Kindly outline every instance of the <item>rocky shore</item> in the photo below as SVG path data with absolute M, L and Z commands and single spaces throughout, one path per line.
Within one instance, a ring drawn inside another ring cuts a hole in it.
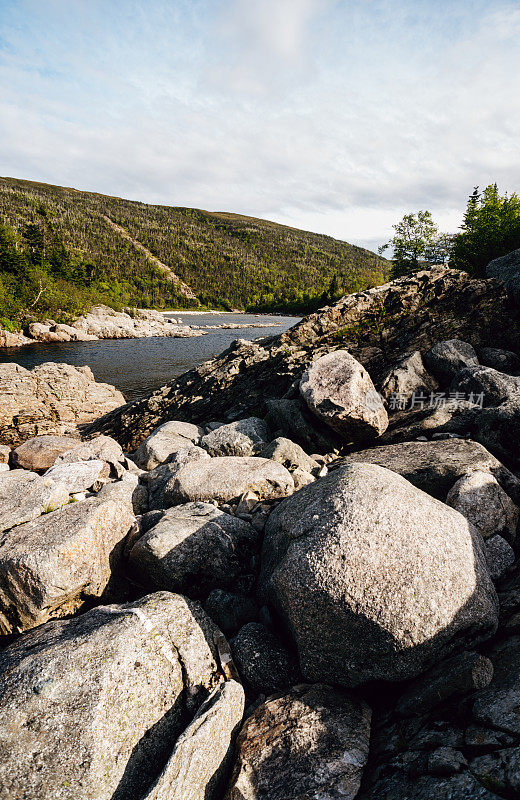
M 7 797 L 47 800 L 392 800 L 494 800 L 520 797 L 520 603 L 519 514 L 520 329 L 517 305 L 496 280 L 478 281 L 442 267 L 343 299 L 278 337 L 254 343 L 238 341 L 223 355 L 142 400 L 115 407 L 95 421 L 82 418 L 95 391 L 114 406 L 118 399 L 111 387 L 88 386 L 71 435 L 59 430 L 60 414 L 73 413 L 65 392 L 43 424 L 58 427 L 34 434 L 13 400 L 0 433 L 0 682 L 0 782 Z M 49 409 L 52 403 L 40 376 L 27 375 L 27 389 Z M 9 395 L 9 382 L 0 387 L 0 402 Z
M 69 325 L 57 323 L 53 320 L 30 323 L 25 331 L 11 332 L 0 329 L 0 347 L 17 347 L 38 342 L 76 342 L 94 341 L 102 339 L 121 339 L 163 336 L 181 338 L 203 336 L 210 330 L 219 329 L 228 329 L 276 327 L 279 323 L 226 323 L 201 326 L 193 324 L 189 325 L 184 324 L 179 320 L 157 311 L 144 309 L 128 309 L 118 312 L 102 304 L 76 319 Z

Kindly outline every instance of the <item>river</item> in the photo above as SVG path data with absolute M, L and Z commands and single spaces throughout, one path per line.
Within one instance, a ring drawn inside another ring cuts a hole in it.
M 251 340 L 280 333 L 296 323 L 299 318 L 226 313 L 208 314 L 187 314 L 177 312 L 166 315 L 181 321 L 185 324 L 201 326 L 235 323 L 271 323 L 272 327 L 209 330 L 205 336 L 188 338 L 155 337 L 134 339 L 102 340 L 90 342 L 40 343 L 0 350 L 0 362 L 14 362 L 28 369 L 48 361 L 68 363 L 77 366 L 87 365 L 91 368 L 96 380 L 114 385 L 124 394 L 127 400 L 135 399 L 167 383 L 177 376 L 222 352 L 237 338 Z

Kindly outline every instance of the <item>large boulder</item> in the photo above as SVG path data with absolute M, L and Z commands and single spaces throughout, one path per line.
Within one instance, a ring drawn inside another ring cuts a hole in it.
M 267 426 L 264 420 L 254 417 L 241 420 L 223 425 L 203 436 L 200 443 L 202 447 L 206 449 L 211 456 L 254 456 L 262 446 L 266 444 L 268 437 Z
M 260 623 L 256 622 L 250 622 L 243 626 L 231 642 L 231 651 L 240 675 L 245 684 L 256 694 L 261 692 L 269 695 L 276 691 L 286 690 L 298 680 L 298 671 L 296 661 L 294 656 L 273 632 Z
M 297 644 L 302 672 L 306 679 L 355 686 L 375 679 L 400 680 L 415 676 L 453 650 L 490 635 L 497 627 L 498 601 L 486 567 L 481 536 L 462 515 L 418 489 L 394 472 L 371 464 L 351 463 L 293 495 L 278 505 L 268 520 L 263 547 L 260 581 L 261 598 L 271 603 Z
M 519 509 L 490 472 L 477 470 L 460 478 L 449 491 L 446 503 L 461 513 L 475 526 L 486 539 L 495 535 L 499 534 L 509 541 L 514 541 L 519 517 Z
M 267 418 L 273 430 L 298 443 L 313 453 L 325 453 L 333 450 L 343 443 L 341 437 L 329 427 L 321 422 L 311 414 L 305 403 L 299 399 L 291 399 L 287 398 L 275 399 L 269 398 L 265 401 L 267 409 Z
M 520 356 L 511 351 L 504 350 L 499 348 L 483 347 L 478 350 L 478 355 L 480 363 L 484 366 L 490 367 L 498 371 L 512 375 L 517 375 L 520 371 Z
M 35 519 L 41 515 L 55 510 L 66 504 L 69 499 L 69 488 L 61 479 L 57 478 L 40 476 L 33 472 L 15 469 L 7 472 L 0 473 L 0 532 L 5 531 L 17 526 Z
M 486 276 L 490 278 L 494 278 L 504 284 L 510 296 L 514 300 L 517 305 L 520 300 L 520 248 L 505 255 L 490 261 L 486 268 Z
M 271 459 L 281 464 L 293 473 L 298 468 L 310 474 L 319 467 L 318 462 L 311 457 L 296 443 L 284 437 L 278 437 L 268 444 L 264 446 L 260 454 L 262 457 Z
M 62 615 L 75 610 L 88 598 L 102 596 L 121 555 L 123 542 L 134 521 L 132 510 L 132 485 L 121 482 L 107 485 L 93 498 L 69 505 L 11 529 L 0 541 L 0 633 L 21 632 L 40 624 L 53 615 Z M 15 473 L 0 476 L 2 480 Z
M 94 486 L 100 487 L 99 483 L 105 479 L 108 479 L 108 469 L 103 461 L 96 459 L 91 460 L 57 464 L 51 467 L 43 476 L 49 478 L 56 482 L 60 482 L 65 485 L 70 493 L 76 493 L 91 489 Z
M 171 502 L 180 503 L 215 500 L 221 502 L 227 502 L 237 498 L 249 490 L 254 491 L 260 499 L 273 499 L 283 497 L 291 493 L 294 488 L 294 483 L 290 474 L 282 465 L 267 459 L 256 457 L 216 457 L 209 460 L 200 460 L 180 468 L 168 483 L 168 497 Z
M 435 378 L 426 371 L 420 351 L 415 351 L 401 359 L 384 380 L 381 391 L 386 400 L 390 401 L 392 397 L 398 398 L 400 402 L 409 402 L 415 393 L 436 391 L 438 384 Z
M 312 413 L 338 433 L 347 441 L 357 443 L 373 439 L 382 434 L 388 426 L 388 417 L 382 399 L 376 391 L 369 374 L 359 362 L 346 350 L 337 350 L 320 357 L 313 362 L 303 375 L 300 384 L 300 393 Z
M 30 371 L 16 364 L 6 363 L 0 365 L 0 442 L 15 446 L 36 435 L 73 433 L 77 431 L 77 424 L 87 423 L 125 403 L 124 396 L 112 386 L 95 381 L 93 373 L 88 366 L 76 367 L 66 364 L 46 363 L 35 367 Z
M 496 644 L 489 656 L 494 666 L 494 680 L 488 688 L 478 693 L 473 708 L 473 715 L 479 723 L 507 732 L 516 736 L 520 736 L 520 716 L 518 712 L 520 705 L 520 636 L 514 636 Z
M 423 358 L 426 368 L 438 379 L 441 384 L 448 385 L 458 372 L 465 367 L 477 366 L 479 362 L 476 352 L 472 345 L 464 341 L 457 339 L 452 339 L 439 342 L 425 353 Z
M 169 459 L 175 453 L 186 448 L 192 447 L 194 443 L 198 443 L 204 431 L 197 426 L 186 422 L 172 421 L 163 424 L 154 431 L 151 435 L 146 438 L 136 451 L 134 457 L 137 464 L 143 469 L 152 470 Z
M 346 693 L 321 685 L 293 690 L 290 694 L 270 700 L 257 708 L 245 723 L 237 739 L 237 755 L 232 777 L 225 800 L 303 800 L 307 798 L 340 798 L 344 800 L 354 800 L 359 790 L 364 767 L 368 758 L 371 712 L 367 705 Z
M 201 596 L 216 588 L 229 586 L 240 574 L 251 571 L 251 559 L 257 548 L 258 534 L 249 523 L 228 514 L 210 504 L 195 502 L 169 509 L 162 517 L 158 524 L 153 527 L 135 543 L 130 553 L 130 560 L 134 568 L 154 587 Z
M 44 472 L 51 467 L 59 456 L 81 443 L 72 437 L 55 435 L 42 435 L 28 440 L 12 451 L 11 458 L 13 466 L 28 470 L 32 470 L 38 472 Z
M 444 501 L 448 493 L 456 481 L 461 477 L 476 471 L 482 471 L 493 475 L 501 486 L 516 504 L 520 503 L 520 480 L 478 442 L 456 439 L 428 442 L 416 441 L 382 446 L 356 452 L 340 460 L 339 464 L 358 462 L 377 464 L 400 474 L 414 485 L 435 497 Z
M 466 367 L 458 372 L 451 383 L 450 392 L 458 393 L 466 398 L 480 398 L 480 404 L 486 406 L 496 406 L 511 398 L 517 397 L 520 405 L 520 377 L 515 377 L 488 367 L 479 365 Z
M 0 783 L 6 796 L 52 800 L 74 798 L 81 800 L 134 800 L 143 796 L 158 778 L 185 724 L 220 680 L 214 640 L 215 628 L 200 608 L 177 595 L 157 592 L 128 605 L 102 606 L 70 620 L 52 621 L 26 634 L 0 654 L 3 688 L 0 709 Z M 215 741 L 216 752 L 228 749 L 230 731 L 237 723 L 240 699 L 233 700 L 234 712 L 212 729 L 223 741 Z M 188 761 L 183 766 L 186 774 L 190 768 Z M 192 780 L 198 781 L 196 768 Z

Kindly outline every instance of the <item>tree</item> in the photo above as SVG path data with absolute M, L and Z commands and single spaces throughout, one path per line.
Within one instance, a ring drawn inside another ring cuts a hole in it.
M 485 268 L 490 261 L 520 247 L 520 199 L 516 193 L 500 196 L 497 185 L 493 184 L 486 187 L 481 195 L 477 186 L 469 197 L 460 233 L 454 236 L 452 264 L 476 276 L 485 275 Z
M 434 253 L 435 243 L 438 231 L 429 211 L 419 211 L 415 214 L 405 214 L 400 222 L 393 226 L 395 233 L 391 240 L 379 248 L 380 255 L 391 246 L 393 250 L 393 267 L 391 271 L 391 277 L 397 277 L 405 275 L 418 269 L 426 263 L 430 262 Z

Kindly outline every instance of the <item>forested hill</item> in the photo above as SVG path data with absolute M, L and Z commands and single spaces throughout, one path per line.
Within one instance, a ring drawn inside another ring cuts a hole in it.
M 72 284 L 76 290 L 76 305 L 80 305 L 92 294 L 94 301 L 160 307 L 204 305 L 225 308 L 263 308 L 312 306 L 313 302 L 381 283 L 386 277 L 388 262 L 369 251 L 329 237 L 295 229 L 264 220 L 234 214 L 208 212 L 190 208 L 158 206 L 78 190 L 11 178 L 0 178 L 0 217 L 4 234 L 18 250 L 28 253 L 34 267 L 44 261 L 55 265 L 52 277 L 59 282 Z

